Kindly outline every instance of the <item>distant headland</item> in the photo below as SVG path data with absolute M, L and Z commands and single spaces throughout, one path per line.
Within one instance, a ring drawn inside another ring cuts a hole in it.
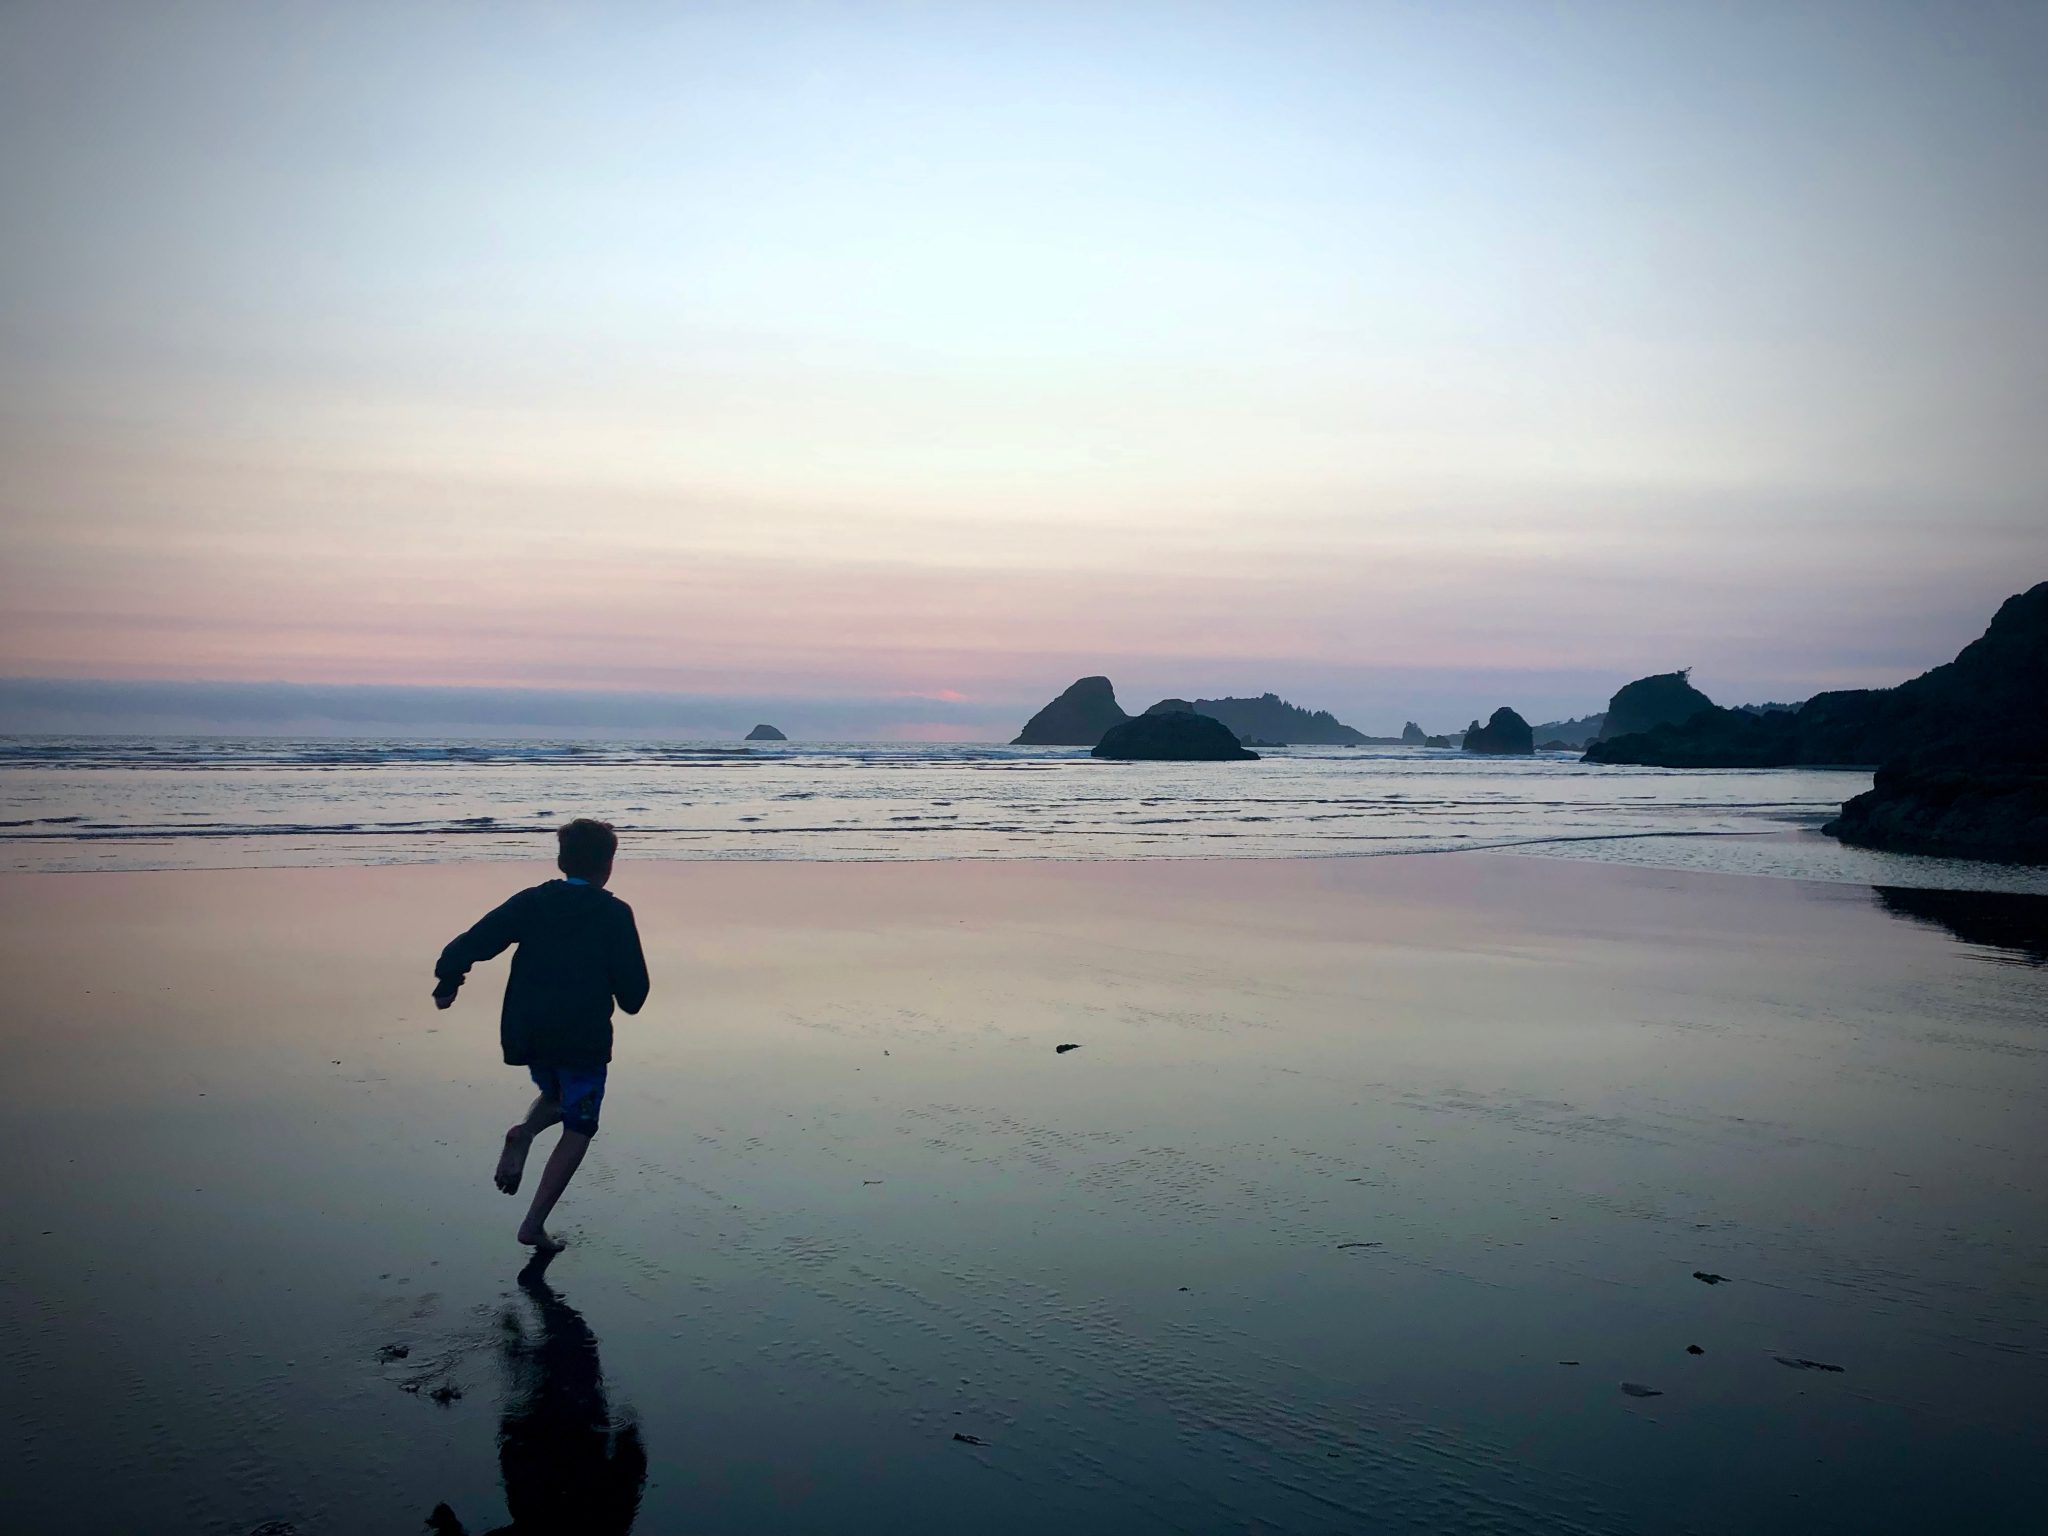
M 1030 718 L 1013 745 L 1088 747 L 1096 756 L 1172 760 L 1253 760 L 1248 747 L 1397 745 L 1498 757 L 1533 757 L 1540 752 L 1583 751 L 1585 763 L 1679 768 L 1876 767 L 1873 789 L 1849 801 L 1824 830 L 1846 841 L 1902 851 L 2048 863 L 2048 581 L 2007 599 L 1982 635 L 1953 660 L 1892 688 L 1825 692 L 1798 704 L 1715 705 L 1683 668 L 1636 679 L 1617 690 L 1604 711 L 1534 726 L 1507 705 L 1460 733 L 1430 734 L 1411 719 L 1396 737 L 1371 737 L 1323 710 L 1306 709 L 1270 692 L 1254 697 L 1168 698 L 1133 717 L 1123 709 L 1107 676 L 1082 677 Z
M 1876 766 L 1874 789 L 1851 800 L 1824 830 L 1848 842 L 1900 851 L 2048 863 L 2048 581 L 2006 600 L 1983 635 L 1946 663 L 1890 689 L 1825 692 L 1793 708 L 1723 709 L 1706 700 L 1689 714 L 1629 734 L 1605 736 L 1588 747 L 1586 762 L 1686 768 L 1762 768 L 1801 765 Z

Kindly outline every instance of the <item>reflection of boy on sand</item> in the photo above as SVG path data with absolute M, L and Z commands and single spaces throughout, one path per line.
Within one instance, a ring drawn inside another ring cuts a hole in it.
M 604 889 L 611 873 L 618 839 L 609 823 L 579 818 L 558 829 L 558 866 L 565 878 L 519 892 L 445 947 L 436 965 L 435 1005 L 444 1010 L 452 1004 L 471 966 L 516 945 L 501 1012 L 501 1042 L 505 1063 L 526 1066 L 539 1092 L 522 1121 L 507 1131 L 495 1176 L 497 1187 L 507 1195 L 517 1192 L 534 1135 L 558 1122 L 563 1130 L 539 1180 L 517 1241 L 547 1252 L 560 1246 L 543 1225 L 582 1160 L 596 1131 L 613 1047 L 613 1004 L 636 1014 L 648 996 L 649 979 L 631 908 Z
M 501 1470 L 511 1522 L 487 1536 L 625 1536 L 635 1521 L 647 1471 L 647 1457 L 635 1423 L 613 1428 L 594 1334 L 577 1311 L 544 1281 L 550 1253 L 537 1254 L 518 1279 L 536 1304 L 541 1328 L 535 1339 L 516 1315 L 507 1317 L 503 1349 L 513 1383 L 499 1432 Z M 464 1536 L 465 1528 L 446 1504 L 437 1506 L 428 1523 L 437 1536 Z

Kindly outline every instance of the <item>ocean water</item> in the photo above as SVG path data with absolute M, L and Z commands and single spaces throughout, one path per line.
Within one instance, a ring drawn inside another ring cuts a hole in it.
M 2048 890 L 2043 872 L 1846 849 L 1816 832 L 1842 801 L 1868 787 L 1869 774 L 1851 770 L 1680 771 L 1586 765 L 1566 753 L 1506 761 L 1426 749 L 1281 748 L 1253 764 L 1099 763 L 1082 750 L 970 744 L 558 742 L 0 737 L 0 868 L 18 871 L 352 865 L 545 857 L 552 828 L 575 814 L 613 820 L 635 856 L 722 860 L 1091 859 L 1360 856 L 1496 849 L 1615 862 L 1863 883 L 1959 889 Z

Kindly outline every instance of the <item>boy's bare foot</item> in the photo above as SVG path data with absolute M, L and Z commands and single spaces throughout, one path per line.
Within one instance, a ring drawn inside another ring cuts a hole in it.
M 517 1242 L 534 1248 L 537 1254 L 551 1254 L 561 1251 L 566 1245 L 546 1232 L 543 1228 L 534 1224 L 522 1224 L 517 1234 Z
M 501 1192 L 510 1195 L 518 1191 L 533 1135 L 522 1126 L 512 1127 L 506 1134 L 502 1153 L 494 1175 L 494 1183 Z

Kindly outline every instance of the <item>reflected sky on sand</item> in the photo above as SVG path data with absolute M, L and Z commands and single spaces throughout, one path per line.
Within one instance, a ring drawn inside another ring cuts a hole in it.
M 797 1531 L 1594 1533 L 2023 1530 L 2048 1500 L 2037 1400 L 2048 1357 L 2048 969 L 1864 887 L 1485 855 L 1405 860 L 814 865 L 621 863 L 614 887 L 637 911 L 656 990 L 621 1028 L 602 1130 L 552 1224 L 570 1248 L 517 1280 L 520 1203 L 491 1188 L 501 1136 L 532 1090 L 496 1057 L 496 962 L 443 1014 L 429 1001 L 431 959 L 454 929 L 542 869 L 489 866 L 0 877 L 0 1153 L 10 1168 L 0 1260 L 0 1504 L 8 1531 L 416 1532 L 437 1504 L 465 1531 Z

